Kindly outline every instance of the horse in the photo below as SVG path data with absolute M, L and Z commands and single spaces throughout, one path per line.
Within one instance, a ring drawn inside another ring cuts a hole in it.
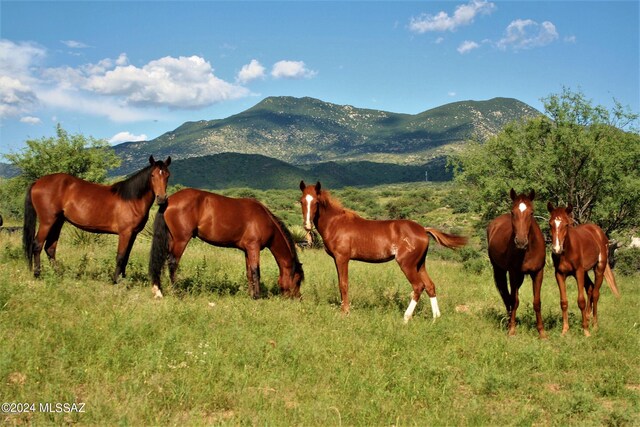
M 23 229 L 23 246 L 24 254 L 30 269 L 34 268 L 34 277 L 39 278 L 41 271 L 40 255 L 43 247 L 51 263 L 55 266 L 55 258 L 58 240 L 65 221 L 83 230 L 96 233 L 118 234 L 119 238 L 117 251 L 115 272 L 112 277 L 113 283 L 117 283 L 119 276 L 126 277 L 126 268 L 131 250 L 137 235 L 144 227 L 147 221 L 149 211 L 154 201 L 160 205 L 166 202 L 167 197 L 166 190 L 170 174 L 168 167 L 171 162 L 171 156 L 164 161 L 157 161 L 150 155 L 149 165 L 122 181 L 109 185 L 96 184 L 64 173 L 57 173 L 40 177 L 28 188 L 25 199 L 25 207 Z M 35 232 L 37 219 L 40 223 L 37 234 Z
M 487 226 L 488 254 L 492 265 L 495 285 L 501 296 L 509 318 L 508 335 L 513 336 L 516 332 L 516 312 L 519 305 L 519 290 L 526 274 L 532 278 L 533 294 L 533 305 L 536 316 L 537 329 L 541 338 L 546 338 L 541 313 L 541 300 L 540 295 L 546 254 L 544 237 L 534 217 L 534 208 L 532 202 L 535 197 L 534 189 L 527 195 L 523 194 L 517 195 L 514 189 L 510 189 L 510 196 L 512 203 L 511 212 L 497 217 Z M 509 277 L 510 293 L 507 281 L 507 272 Z
M 578 305 L 582 313 L 582 328 L 585 336 L 590 336 L 589 327 L 589 314 L 593 314 L 592 321 L 594 330 L 598 329 L 597 306 L 600 295 L 600 288 L 604 277 L 615 296 L 619 298 L 619 292 L 612 272 L 608 262 L 608 239 L 600 227 L 590 223 L 574 226 L 571 214 L 573 209 L 571 203 L 565 208 L 560 207 L 554 208 L 553 204 L 549 201 L 547 208 L 550 214 L 549 224 L 552 241 L 552 259 L 554 264 L 556 280 L 559 287 L 563 322 L 562 335 L 566 334 L 569 328 L 567 311 L 568 307 L 566 288 L 566 276 L 572 276 L 576 278 L 578 289 Z M 595 275 L 595 284 L 588 276 L 588 270 L 593 270 Z M 585 302 L 585 292 L 588 298 Z
M 429 243 L 429 235 L 433 236 L 438 243 L 449 248 L 463 247 L 468 242 L 466 237 L 444 233 L 433 228 L 423 226 L 411 220 L 368 220 L 345 208 L 322 187 L 320 182 L 308 186 L 301 180 L 300 187 L 302 195 L 300 200 L 304 227 L 309 232 L 315 227 L 323 239 L 325 250 L 334 260 L 337 272 L 341 297 L 341 309 L 344 314 L 348 314 L 350 309 L 348 294 L 348 262 L 352 260 L 374 263 L 388 262 L 395 259 L 413 288 L 412 297 L 404 316 L 405 324 L 410 320 L 422 293 L 425 289 L 430 298 L 434 320 L 441 315 L 436 296 L 435 285 L 427 273 L 425 264 Z
M 269 249 L 274 257 L 279 269 L 279 277 L 278 282 L 283 295 L 291 297 L 300 297 L 300 287 L 304 277 L 304 272 L 300 263 L 292 236 L 284 223 L 259 201 L 249 198 L 232 198 L 200 190 L 188 188 L 181 190 L 170 196 L 166 204 L 160 208 L 155 220 L 149 268 L 149 273 L 153 287 L 153 293 L 156 298 L 163 297 L 160 277 L 166 261 L 169 265 L 170 281 L 174 283 L 179 262 L 188 243 L 192 237 L 198 237 L 203 241 L 215 246 L 237 248 L 245 253 L 246 269 L 250 296 L 256 299 L 260 297 L 260 251 L 265 247 Z

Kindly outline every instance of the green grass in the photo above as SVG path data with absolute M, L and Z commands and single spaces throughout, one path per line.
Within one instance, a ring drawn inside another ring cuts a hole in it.
M 56 273 L 45 260 L 42 279 L 33 279 L 21 257 L 20 235 L 0 234 L 0 396 L 1 402 L 54 403 L 85 403 L 84 413 L 50 413 L 0 414 L 3 424 L 162 425 L 252 424 L 263 425 L 640 425 L 640 293 L 638 277 L 617 277 L 623 298 L 616 300 L 604 284 L 599 310 L 601 327 L 590 339 L 582 336 L 574 282 L 569 287 L 571 330 L 561 338 L 561 317 L 557 287 L 551 270 L 545 272 L 542 301 L 548 340 L 538 340 L 528 282 L 522 287 L 517 336 L 507 338 L 504 310 L 487 268 L 471 275 L 459 262 L 429 259 L 426 267 L 436 284 L 442 317 L 433 323 L 427 297 L 422 300 L 408 326 L 401 321 L 412 290 L 395 263 L 375 265 L 352 262 L 350 273 L 351 316 L 340 315 L 336 272 L 330 257 L 318 249 L 300 252 L 307 279 L 302 288 L 302 302 L 275 297 L 277 269 L 269 251 L 262 252 L 262 277 L 267 298 L 255 301 L 248 298 L 242 252 L 216 248 L 192 241 L 181 262 L 177 287 L 168 286 L 164 300 L 153 300 L 146 275 L 149 241 L 142 236 L 136 241 L 129 268 L 129 277 L 115 287 L 108 283 L 115 259 L 115 237 L 75 240 L 68 225 L 63 231 L 57 255 L 62 265 Z

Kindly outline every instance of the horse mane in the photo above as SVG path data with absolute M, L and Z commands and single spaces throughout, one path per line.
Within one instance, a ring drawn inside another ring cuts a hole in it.
M 149 179 L 153 166 L 149 165 L 123 180 L 116 183 L 111 186 L 111 191 L 125 200 L 133 200 L 142 198 L 150 188 Z
M 304 272 L 302 268 L 302 264 L 299 260 L 298 255 L 293 237 L 291 233 L 288 228 L 281 219 L 274 214 L 260 202 L 258 202 L 263 208 L 269 216 L 276 226 L 281 232 L 284 236 L 292 255 L 294 259 L 294 268 L 292 271 L 292 277 L 295 272 L 299 273 L 301 277 L 301 281 L 305 280 L 304 279 Z
M 324 207 L 327 208 L 342 212 L 344 214 L 354 217 L 360 217 L 356 212 L 343 206 L 340 200 L 332 196 L 330 192 L 326 190 L 322 190 L 318 198 L 319 203 Z

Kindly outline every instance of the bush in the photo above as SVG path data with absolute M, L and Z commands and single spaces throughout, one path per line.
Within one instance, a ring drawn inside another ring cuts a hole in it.
M 626 249 L 619 249 L 616 255 L 616 260 L 615 269 L 617 273 L 628 276 L 640 273 L 640 248 L 628 248 Z

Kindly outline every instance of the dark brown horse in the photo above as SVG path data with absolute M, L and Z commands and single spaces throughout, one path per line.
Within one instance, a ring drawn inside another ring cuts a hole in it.
M 585 336 L 590 336 L 589 327 L 589 314 L 593 314 L 593 328 L 598 329 L 597 308 L 602 281 L 605 277 L 609 286 L 614 294 L 619 298 L 619 292 L 616 285 L 615 279 L 608 263 L 608 239 L 600 227 L 594 224 L 585 224 L 574 226 L 571 214 L 573 208 L 570 203 L 566 208 L 555 207 L 549 202 L 547 206 L 550 216 L 549 224 L 552 238 L 552 257 L 555 269 L 555 275 L 559 287 L 563 322 L 562 335 L 566 333 L 569 328 L 567 311 L 568 307 L 566 288 L 566 276 L 575 276 L 578 287 L 578 305 L 582 313 L 582 325 Z M 595 276 L 595 283 L 588 277 L 588 271 L 593 269 Z M 588 298 L 585 302 L 585 292 Z
M 540 296 L 545 260 L 545 242 L 541 231 L 533 216 L 534 210 L 532 202 L 536 193 L 532 190 L 529 195 L 522 194 L 518 195 L 512 188 L 510 194 L 512 205 L 511 212 L 500 216 L 493 220 L 487 227 L 488 253 L 493 268 L 495 284 L 503 300 L 507 313 L 510 318 L 508 335 L 515 335 L 516 319 L 516 312 L 519 305 L 519 289 L 523 282 L 525 275 L 529 275 L 532 279 L 533 291 L 533 305 L 536 316 L 537 328 L 541 339 L 545 336 L 541 313 L 541 300 Z M 511 288 L 510 293 L 507 281 L 507 273 Z
M 267 247 L 273 255 L 280 270 L 278 283 L 283 294 L 292 297 L 299 297 L 301 283 L 304 278 L 304 273 L 292 238 L 286 226 L 262 204 L 255 199 L 243 198 L 237 199 L 195 189 L 184 189 L 170 196 L 166 205 L 160 208 L 155 220 L 149 271 L 155 297 L 162 298 L 161 275 L 165 263 L 168 258 L 171 283 L 175 282 L 175 275 L 179 262 L 188 243 L 192 237 L 197 237 L 211 245 L 237 248 L 245 252 L 246 268 L 250 295 L 257 299 L 260 294 L 260 272 L 259 261 L 261 249 Z
M 368 220 L 345 208 L 325 190 L 322 191 L 320 182 L 307 186 L 302 180 L 299 185 L 303 195 L 300 200 L 305 230 L 310 231 L 315 226 L 323 239 L 326 252 L 334 259 L 337 271 L 342 302 L 340 307 L 344 313 L 349 313 L 348 282 L 348 264 L 350 260 L 355 260 L 373 263 L 385 262 L 395 259 L 413 287 L 412 299 L 404 315 L 405 323 L 411 318 L 424 289 L 429 294 L 434 319 L 440 316 L 436 295 L 435 285 L 427 273 L 425 263 L 429 242 L 429 234 L 433 236 L 437 242 L 446 247 L 453 248 L 464 246 L 468 240 L 464 237 L 445 233 L 429 227 L 424 227 L 415 222 L 407 220 Z
M 143 229 L 148 218 L 148 212 L 154 201 L 162 205 L 166 200 L 166 190 L 169 174 L 170 157 L 165 161 L 155 161 L 151 155 L 148 166 L 122 181 L 111 185 L 103 185 L 92 183 L 64 173 L 56 173 L 39 178 L 28 189 L 25 202 L 23 233 L 23 249 L 30 269 L 35 261 L 34 276 L 39 277 L 41 269 L 40 255 L 43 246 L 51 262 L 55 262 L 57 244 L 63 224 L 66 221 L 83 230 L 96 233 L 118 234 L 119 238 L 113 283 L 116 283 L 120 274 L 125 278 L 128 259 L 137 234 Z M 35 235 L 36 220 L 40 223 Z

